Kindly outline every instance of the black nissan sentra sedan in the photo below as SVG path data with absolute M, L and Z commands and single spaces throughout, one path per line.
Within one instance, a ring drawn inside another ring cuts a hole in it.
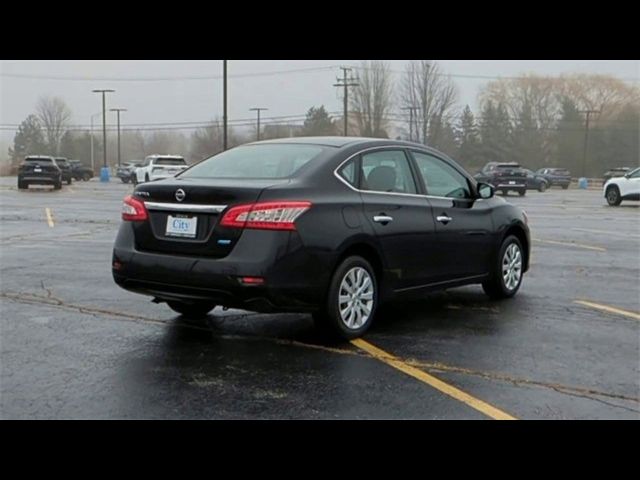
M 498 299 L 515 295 L 529 266 L 530 236 L 524 211 L 495 196 L 492 185 L 478 183 L 446 155 L 422 145 L 390 140 L 341 137 L 299 137 L 246 144 L 215 155 L 166 180 L 141 184 L 123 201 L 122 220 L 113 251 L 112 270 L 116 283 L 125 289 L 153 297 L 186 317 L 204 318 L 216 305 L 263 312 L 311 312 L 317 324 L 346 339 L 359 337 L 371 326 L 378 305 L 385 300 L 468 284 L 481 284 L 488 296 Z

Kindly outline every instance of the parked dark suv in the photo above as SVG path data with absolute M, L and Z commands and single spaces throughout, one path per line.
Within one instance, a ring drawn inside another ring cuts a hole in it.
M 562 168 L 542 168 L 537 171 L 536 174 L 541 176 L 547 180 L 549 186 L 560 186 L 564 189 L 568 189 L 571 182 L 571 175 L 568 169 Z
M 53 185 L 56 190 L 62 188 L 62 172 L 52 156 L 32 155 L 26 157 L 24 161 L 19 167 L 17 185 L 19 189 L 26 189 L 31 185 Z
M 78 180 L 89 181 L 94 175 L 93 170 L 89 167 L 84 165 L 80 160 L 68 160 L 71 167 L 72 175 L 75 180 L 80 181 Z
M 62 174 L 62 180 L 66 182 L 69 186 L 72 182 L 73 174 L 71 166 L 66 158 L 62 157 L 56 157 L 55 162 L 61 170 Z
M 336 137 L 296 137 L 242 145 L 220 153 L 166 179 L 140 184 L 123 200 L 122 221 L 113 249 L 112 271 L 115 282 L 123 288 L 152 297 L 185 316 L 204 318 L 216 305 L 268 312 L 312 312 L 316 323 L 347 339 L 361 336 L 372 323 L 379 302 L 467 284 L 480 284 L 491 298 L 507 298 L 515 295 L 530 264 L 530 235 L 524 211 L 495 196 L 493 186 L 477 182 L 449 157 L 424 145 L 383 139 Z
M 493 185 L 496 190 L 506 194 L 510 191 L 516 192 L 521 196 L 526 195 L 527 187 L 527 173 L 522 169 L 518 163 L 513 162 L 509 163 L 489 162 L 479 173 L 475 175 L 476 180 Z

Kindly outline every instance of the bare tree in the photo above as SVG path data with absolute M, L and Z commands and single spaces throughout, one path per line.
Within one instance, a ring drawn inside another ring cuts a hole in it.
M 354 88 L 351 98 L 350 106 L 353 111 L 359 135 L 369 137 L 388 137 L 387 130 L 388 125 L 387 116 L 391 108 L 393 85 L 391 74 L 388 64 L 377 61 L 363 61 L 358 68 L 359 72 L 358 86 Z
M 453 109 L 458 97 L 458 90 L 452 79 L 445 74 L 437 62 L 422 60 L 420 61 L 412 61 L 407 67 L 402 79 L 400 96 L 403 107 L 413 107 L 417 108 L 414 120 L 417 127 L 417 140 L 425 144 L 429 141 L 438 143 L 441 127 Z
M 62 98 L 58 97 L 44 96 L 38 99 L 36 106 L 36 112 L 38 117 L 42 124 L 48 146 L 53 154 L 58 155 L 59 153 L 61 140 L 68 126 L 71 116 L 71 111 Z

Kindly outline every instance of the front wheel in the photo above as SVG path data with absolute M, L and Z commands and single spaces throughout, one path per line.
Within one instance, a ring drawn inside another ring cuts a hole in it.
M 205 318 L 209 312 L 215 308 L 215 304 L 208 302 L 187 303 L 176 301 L 169 301 L 167 303 L 170 308 L 176 312 L 184 316 L 185 318 L 199 320 Z
M 70 177 L 67 181 L 67 185 L 71 185 L 72 183 L 72 178 Z
M 360 256 L 352 256 L 345 259 L 337 268 L 330 283 L 326 304 L 322 310 L 314 314 L 314 321 L 319 328 L 326 329 L 335 336 L 348 340 L 362 336 L 370 327 L 373 321 L 378 301 L 378 285 L 375 273 L 369 262 Z
M 562 184 L 562 188 L 565 190 L 569 188 L 569 185 L 567 184 L 563 185 Z
M 84 173 L 82 176 L 82 180 L 86 182 L 87 181 L 89 181 L 91 177 L 89 173 Z
M 127 177 L 121 177 L 122 184 L 123 183 L 129 183 L 129 178 Z
M 546 182 L 541 182 L 538 187 L 538 191 L 541 192 L 545 192 L 547 188 L 547 186 Z
M 491 278 L 482 284 L 483 290 L 491 299 L 501 299 L 513 297 L 519 289 L 523 278 L 524 255 L 522 245 L 516 236 L 510 235 L 503 242 L 500 249 L 498 257 L 498 262 L 492 269 Z
M 521 197 L 526 195 L 526 189 L 522 189 L 524 190 L 519 190 L 518 192 Z
M 614 185 L 607 188 L 606 194 L 606 198 L 609 205 L 612 206 L 619 206 L 622 200 L 621 197 L 618 187 Z

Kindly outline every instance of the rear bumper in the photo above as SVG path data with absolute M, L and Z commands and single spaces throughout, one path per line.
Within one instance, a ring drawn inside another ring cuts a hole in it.
M 305 249 L 296 232 L 282 232 L 245 230 L 230 254 L 222 258 L 178 255 L 137 250 L 135 244 L 132 225 L 123 221 L 113 250 L 112 271 L 114 281 L 124 289 L 164 300 L 196 301 L 201 300 L 214 301 L 217 305 L 262 312 L 308 312 L 316 310 L 322 304 L 329 281 L 328 274 L 323 273 L 324 260 Z M 264 277 L 265 285 L 244 285 L 239 279 L 244 276 Z
M 497 189 L 515 189 L 519 190 L 526 189 L 527 187 L 526 183 L 523 182 L 519 183 L 512 184 L 500 182 L 493 185 Z
M 26 174 L 28 175 L 18 176 L 18 181 L 23 182 L 27 182 L 31 184 L 55 184 L 62 180 L 59 175 L 42 175 Z

